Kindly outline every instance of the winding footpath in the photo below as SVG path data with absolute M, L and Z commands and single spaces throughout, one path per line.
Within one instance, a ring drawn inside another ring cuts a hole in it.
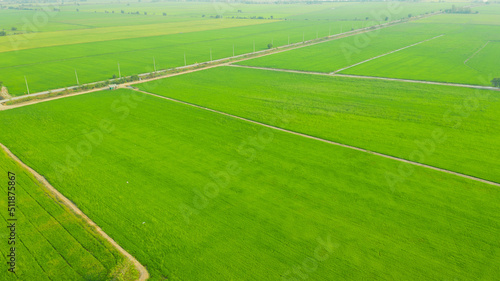
M 124 256 L 131 261 L 139 273 L 139 277 L 136 281 L 144 281 L 149 278 L 149 274 L 146 268 L 134 257 L 125 250 L 115 241 L 108 235 L 95 223 L 87 216 L 70 200 L 63 195 L 48 182 L 45 178 L 23 162 L 16 156 L 4 145 L 0 143 L 0 147 L 14 160 L 33 175 L 33 176 L 47 188 L 49 192 L 55 196 L 62 204 L 66 206 L 77 215 L 84 219 L 87 223 L 97 231 L 97 233 L 110 243 Z

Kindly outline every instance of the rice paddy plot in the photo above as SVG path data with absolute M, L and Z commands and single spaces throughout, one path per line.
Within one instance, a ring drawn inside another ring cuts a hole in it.
M 486 46 L 484 54 L 481 48 L 489 41 L 500 41 L 500 36 L 496 31 L 498 27 L 491 25 L 440 25 L 444 26 L 461 26 L 458 30 L 446 33 L 442 37 L 423 43 L 419 45 L 354 67 L 341 72 L 347 74 L 408 79 L 480 85 L 490 85 L 491 78 L 500 76 L 500 70 L 491 66 L 487 61 L 490 57 L 492 62 L 496 61 L 495 54 Z M 473 61 L 478 50 L 485 59 L 476 60 L 471 66 L 467 59 Z M 495 48 L 495 44 L 490 48 Z
M 393 191 L 386 184 L 384 173 L 398 170 L 399 162 L 277 131 L 270 131 L 258 126 L 206 111 L 125 90 L 116 90 L 71 97 L 0 112 L 0 141 L 47 178 L 112 237 L 147 267 L 153 280 L 191 280 L 238 279 L 278 280 L 284 276 L 296 278 L 293 268 L 315 268 L 306 274 L 313 280 L 349 279 L 356 280 L 369 278 L 407 280 L 471 278 L 493 279 L 499 274 L 497 265 L 499 261 L 497 234 L 500 228 L 498 205 L 500 192 L 498 188 L 415 166 L 414 175 Z M 287 122 L 278 115 L 277 122 Z
M 329 73 L 340 69 L 363 61 L 419 42 L 439 35 L 449 30 L 455 29 L 451 26 L 438 29 L 434 26 L 430 25 L 422 25 L 411 23 L 397 25 L 344 38 L 267 56 L 241 62 L 237 64 L 245 65 L 298 70 L 321 72 Z
M 497 113 L 500 109 L 500 100 L 495 91 L 399 82 L 290 73 L 227 66 L 136 85 L 140 89 L 269 124 L 273 119 L 273 113 L 281 107 L 286 107 L 289 114 L 294 117 L 284 128 L 322 138 L 474 176 L 500 182 L 500 166 L 497 160 L 500 155 L 494 148 L 500 141 L 500 118 Z M 398 175 L 394 179 L 396 183 L 405 178 Z

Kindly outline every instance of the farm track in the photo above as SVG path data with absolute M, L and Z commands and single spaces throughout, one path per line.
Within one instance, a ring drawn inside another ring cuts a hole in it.
M 396 78 L 381 77 L 371 76 L 353 75 L 347 74 L 337 74 L 339 73 L 332 74 L 320 72 L 307 71 L 284 69 L 275 68 L 259 67 L 253 66 L 237 65 L 229 64 L 229 66 L 234 67 L 257 69 L 263 70 L 283 72 L 304 74 L 325 76 L 336 77 L 343 77 L 363 79 L 381 80 L 390 81 L 403 82 L 423 84 L 436 85 L 449 86 L 469 88 L 487 90 L 491 90 L 500 91 L 500 88 L 497 88 L 489 86 L 474 85 L 453 83 L 416 80 Z
M 30 172 L 33 176 L 47 188 L 50 193 L 54 195 L 57 200 L 67 207 L 77 215 L 84 219 L 87 223 L 97 231 L 97 233 L 110 243 L 114 247 L 125 257 L 130 260 L 140 274 L 137 281 L 143 281 L 149 279 L 149 274 L 146 268 L 136 259 L 124 249 L 108 235 L 95 223 L 87 216 L 70 200 L 63 195 L 48 182 L 45 178 L 23 162 L 15 155 L 4 145 L 0 143 L 0 147 L 14 160 L 24 168 Z
M 453 175 L 475 181 L 495 186 L 500 187 L 500 183 L 495 182 L 460 173 L 428 165 L 381 153 L 345 144 L 328 140 L 282 128 L 242 117 L 224 112 L 209 108 L 183 101 L 167 97 L 141 90 L 133 88 L 135 91 L 157 97 L 178 103 L 197 108 L 215 113 L 240 120 L 272 129 L 303 137 L 346 148 L 382 157 L 400 162 L 409 164 Z

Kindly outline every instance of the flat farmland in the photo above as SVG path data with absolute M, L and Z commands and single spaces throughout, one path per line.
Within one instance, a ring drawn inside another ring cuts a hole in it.
M 80 83 L 94 82 L 109 79 L 114 75 L 119 76 L 118 67 L 119 62 L 122 76 L 154 71 L 153 58 L 155 59 L 157 69 L 165 69 L 184 65 L 184 54 L 186 54 L 186 63 L 190 64 L 210 61 L 210 52 L 213 60 L 233 56 L 233 44 L 235 55 L 253 52 L 254 41 L 256 51 L 266 49 L 269 43 L 278 46 L 310 39 L 340 32 L 343 24 L 359 28 L 375 23 L 370 21 L 336 22 L 331 22 L 316 21 L 311 23 L 304 21 L 282 21 L 246 26 L 191 32 L 187 32 L 156 36 L 122 39 L 38 48 L 0 53 L 0 76 L 11 95 L 21 95 L 26 93 L 24 76 L 27 77 L 31 93 L 51 89 L 76 85 L 75 69 Z M 121 34 L 126 34 L 126 28 L 111 28 L 120 30 Z M 250 24 L 259 22 L 259 20 L 245 20 Z M 228 21 L 217 21 L 225 26 Z M 132 28 L 142 30 L 141 26 Z M 173 25 L 186 24 L 182 22 Z M 86 31 L 72 31 L 77 33 Z M 64 41 L 60 39 L 60 45 Z
M 439 10 L 450 8 L 452 4 L 448 3 L 401 2 L 359 2 L 349 3 L 352 5 L 343 5 L 339 7 L 333 7 L 330 9 L 326 9 L 303 13 L 289 17 L 292 19 L 331 19 L 339 20 L 356 18 L 362 20 L 367 18 L 377 20 L 382 20 L 387 16 L 391 20 L 395 20 L 403 18 L 407 18 L 409 14 L 414 16 L 422 14 L 438 12 Z M 467 3 L 453 3 L 458 7 L 467 5 Z
M 149 269 L 153 280 L 273 280 L 299 277 L 294 269 L 307 267 L 307 277 L 313 280 L 352 279 L 437 280 L 458 278 L 491 280 L 500 274 L 497 236 L 500 226 L 498 207 L 499 188 L 415 166 L 413 176 L 392 191 L 387 185 L 384 174 L 398 169 L 399 163 L 391 160 L 246 123 L 229 117 L 125 90 L 116 90 L 77 96 L 0 112 L 0 140 L 25 162 L 41 173 L 59 190 L 74 202 L 107 233 Z M 277 115 L 279 122 L 288 122 Z
M 493 67 L 487 60 L 496 61 L 497 53 L 487 51 L 481 55 L 483 46 L 490 41 L 500 41 L 500 35 L 497 31 L 498 25 L 470 24 L 448 24 L 452 26 L 461 26 L 458 30 L 447 32 L 444 36 L 398 52 L 365 63 L 343 71 L 339 73 L 372 76 L 398 78 L 418 80 L 446 82 L 480 85 L 491 85 L 490 79 L 500 76 L 500 69 Z M 481 61 L 487 64 L 483 65 L 476 60 L 473 68 L 471 64 L 474 60 L 476 54 L 488 58 Z M 446 23 L 440 26 L 446 27 Z
M 500 75 L 500 71 L 498 69 L 498 65 L 500 65 L 500 56 L 497 55 L 500 54 L 500 41 L 489 41 L 483 45 L 481 49 L 472 57 L 466 62 L 466 65 L 478 71 L 483 71 L 481 72 Z
M 422 25 L 411 23 L 406 23 L 361 34 L 297 49 L 250 60 L 244 61 L 238 64 L 243 65 L 287 69 L 322 72 L 329 73 L 340 69 L 389 52 L 429 39 L 442 34 L 447 31 L 455 29 L 453 26 L 446 26 L 443 28 L 438 28 L 434 25 Z
M 500 116 L 500 97 L 496 91 L 479 90 L 457 87 L 429 85 L 399 82 L 289 73 L 227 66 L 137 85 L 143 90 L 266 123 L 271 121 L 275 110 L 285 106 L 291 115 L 295 116 L 284 128 L 322 138 L 474 176 L 500 182 L 499 152 L 491 148 L 500 141 Z
M 74 215 L 68 208 L 61 206 L 57 200 L 27 171 L 13 160 L 0 147 L 0 171 L 5 182 L 5 191 L 0 198 L 0 206 L 2 210 L 0 217 L 2 224 L 6 226 L 14 222 L 6 220 L 16 218 L 16 236 L 15 243 L 1 248 L 2 271 L 0 273 L 0 280 L 38 280 L 42 281 L 55 280 L 65 281 L 70 280 L 131 280 L 137 276 L 134 267 L 106 241 L 101 237 L 80 218 Z M 15 216 L 11 217 L 8 211 L 7 191 L 8 171 L 15 174 L 16 188 L 12 191 L 16 198 Z M 15 268 L 16 276 L 7 271 L 10 251 L 10 247 L 15 247 L 16 264 Z M 1 239 L 7 243 L 10 232 L 5 226 L 6 231 L 2 231 Z

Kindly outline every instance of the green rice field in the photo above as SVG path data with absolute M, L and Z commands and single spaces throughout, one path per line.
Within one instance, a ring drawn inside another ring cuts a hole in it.
M 492 91 L 456 87 L 425 85 L 396 82 L 290 73 L 230 67 L 217 68 L 137 85 L 140 89 L 176 99 L 218 110 L 269 124 L 275 111 L 284 106 L 294 117 L 284 128 L 322 138 L 475 176 L 500 182 L 499 153 L 491 148 L 500 142 L 500 115 L 500 96 Z M 440 137 L 434 138 L 435 132 L 440 132 Z M 363 91 L 358 91 L 361 83 Z
M 224 279 L 273 280 L 297 278 L 297 268 L 313 280 L 350 279 L 390 279 L 407 280 L 491 278 L 498 275 L 497 233 L 499 228 L 498 201 L 500 194 L 498 188 L 416 166 L 412 175 L 394 191 L 388 187 L 383 174 L 398 170 L 399 162 L 281 132 L 275 131 L 202 110 L 125 90 L 95 93 L 38 104 L 0 113 L 0 140 L 74 202 L 107 233 L 148 268 L 153 280 L 205 280 Z M 286 118 L 277 117 L 277 123 L 286 123 Z
M 47 181 L 86 215 L 78 216 L 28 171 L 0 148 L 0 218 L 5 223 L 0 235 L 0 280 L 95 281 L 211 281 L 222 280 L 247 281 L 350 281 L 367 280 L 442 281 L 497 280 L 500 275 L 500 150 L 500 34 L 500 4 L 491 2 L 395 1 L 303 1 L 289 2 L 229 1 L 183 2 L 147 0 L 131 1 L 91 0 L 30 2 L 11 0 L 0 2 L 0 143 Z M 12 194 L 8 193 L 12 173 L 16 174 L 16 274 L 9 272 L 10 251 Z

